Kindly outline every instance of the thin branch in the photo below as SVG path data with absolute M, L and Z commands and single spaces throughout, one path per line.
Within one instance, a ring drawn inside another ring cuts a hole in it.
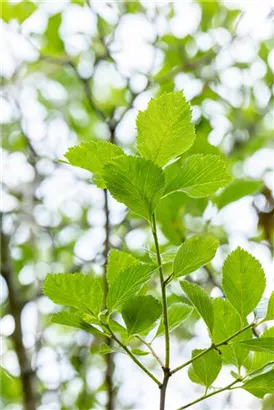
M 171 371 L 171 375 L 177 372 L 185 367 L 189 365 L 212 350 L 215 349 L 215 350 L 224 345 L 227 345 L 229 341 L 236 337 L 248 329 L 256 327 L 265 321 L 263 320 L 257 323 L 252 323 L 246 326 L 235 333 L 229 337 L 219 343 L 213 344 L 208 348 L 196 356 L 179 366 Z
M 232 386 L 233 386 L 238 382 L 241 380 L 237 379 L 231 383 L 223 388 L 218 390 L 216 390 L 213 392 L 205 395 L 183 406 L 177 409 L 178 410 L 183 410 L 194 405 L 196 405 L 195 404 L 207 399 L 208 398 L 225 391 L 228 390 L 230 390 Z
M 154 349 L 152 347 L 150 343 L 149 343 L 140 336 L 139 335 L 135 336 L 148 348 L 153 356 L 164 370 L 165 365 L 164 364 L 157 354 L 156 353 Z
M 116 342 L 128 355 L 149 377 L 160 387 L 162 385 L 160 381 L 144 366 L 134 355 L 127 347 L 127 346 L 122 343 L 115 335 L 109 326 L 102 323 L 102 326 L 107 328 L 107 330 L 111 333 L 112 337 Z

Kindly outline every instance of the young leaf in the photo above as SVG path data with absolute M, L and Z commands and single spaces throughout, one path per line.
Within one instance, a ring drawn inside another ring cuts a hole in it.
M 247 195 L 251 195 L 255 193 L 261 189 L 262 185 L 262 181 L 250 180 L 235 180 L 224 189 L 214 200 L 219 209 L 221 209 L 227 205 L 238 200 Z
M 167 195 L 178 190 L 184 192 L 189 196 L 193 198 L 202 198 L 211 195 L 220 188 L 228 184 L 231 180 L 227 167 L 227 164 L 222 157 L 215 155 L 194 154 L 187 158 L 183 163 L 182 167 L 179 171 L 176 176 L 169 177 L 168 167 L 165 172 L 166 178 L 166 185 L 164 195 Z
M 111 285 L 107 297 L 107 307 L 110 312 L 119 311 L 126 302 L 138 294 L 146 283 L 151 279 L 152 273 L 158 268 L 154 265 L 142 264 L 137 264 L 128 267 L 119 273 Z
M 173 331 L 175 329 L 185 320 L 189 317 L 193 310 L 194 309 L 190 306 L 184 303 L 174 303 L 169 307 L 168 312 L 168 316 L 169 332 Z M 164 334 L 164 329 L 163 318 L 160 323 L 155 337 L 157 337 Z
M 188 239 L 180 246 L 178 250 L 174 261 L 174 265 L 173 269 L 174 275 L 173 277 L 178 277 L 186 275 L 198 269 L 212 260 L 215 255 L 217 249 L 219 245 L 219 241 L 214 237 L 210 236 L 201 237 L 195 236 Z
M 99 280 L 83 274 L 79 273 L 68 274 L 64 273 L 65 274 L 48 274 L 46 277 L 43 288 L 44 294 L 50 298 L 54 303 L 67 306 L 73 307 L 81 310 L 90 312 L 95 316 L 99 313 L 103 298 L 103 292 Z
M 263 294 L 265 287 L 265 277 L 264 272 L 258 260 L 246 251 L 240 248 L 238 248 L 230 254 L 225 261 L 223 267 L 223 287 L 225 295 L 238 312 L 243 322 L 245 318 L 258 304 Z
M 239 344 L 245 348 L 252 351 L 262 352 L 267 353 L 274 354 L 274 337 L 259 337 L 261 338 L 248 339 L 237 343 Z
M 228 300 L 220 298 L 213 299 L 214 323 L 213 336 L 212 338 L 214 343 L 218 343 L 223 341 L 234 334 L 242 328 L 242 323 L 239 315 L 237 312 Z M 245 362 L 248 356 L 248 351 L 236 343 L 230 343 L 219 347 L 222 353 L 224 361 L 229 364 L 233 364 L 239 369 Z M 252 334 L 251 328 L 236 336 L 232 341 L 236 342 L 251 338 Z
M 222 365 L 222 358 L 220 354 L 214 350 L 211 350 L 200 358 L 196 359 L 192 364 L 192 369 L 189 373 L 190 379 L 196 383 L 204 385 L 207 390 L 212 384 L 216 379 L 221 369 Z M 196 349 L 192 353 L 192 358 L 204 351 Z
M 98 329 L 83 320 L 83 313 L 79 311 L 75 312 L 64 311 L 60 311 L 60 312 L 53 314 L 51 318 L 51 322 L 54 323 L 84 330 L 92 334 L 101 335 L 105 334 L 104 333 L 99 331 Z
M 129 266 L 134 265 L 136 265 L 139 261 L 139 260 L 135 258 L 135 257 L 128 253 L 120 251 L 115 249 L 111 249 L 108 256 L 107 275 L 107 279 L 109 284 L 112 284 L 114 280 L 118 274 L 120 272 Z
M 270 296 L 268 304 L 267 313 L 265 319 L 266 320 L 274 320 L 274 292 L 272 292 L 271 296 Z
M 68 152 L 64 155 L 67 159 L 71 165 L 83 168 L 93 173 L 93 180 L 96 185 L 100 188 L 106 188 L 102 175 L 104 165 L 116 157 L 124 154 L 123 150 L 119 147 L 107 141 L 91 141 L 83 144 L 69 148 Z
M 243 384 L 243 388 L 249 392 L 257 397 L 262 398 L 266 395 L 264 394 L 269 394 L 274 393 L 274 369 L 273 369 L 268 372 L 262 374 L 256 377 L 254 377 L 248 380 Z
M 162 170 L 151 162 L 138 157 L 128 156 L 120 157 L 105 165 L 103 174 L 108 188 L 113 197 L 119 202 L 123 203 L 131 210 L 149 221 L 158 203 L 161 198 L 164 187 L 164 175 Z
M 200 315 L 203 319 L 207 326 L 211 334 L 212 334 L 214 322 L 213 307 L 212 302 L 210 296 L 206 292 L 206 291 L 197 285 L 183 280 L 180 284 L 182 289 Z
M 150 100 L 148 107 L 144 112 L 139 112 L 137 119 L 137 126 L 138 132 L 137 141 L 137 145 L 139 152 L 144 159 L 149 159 L 159 166 L 163 166 L 171 160 L 189 149 L 195 140 L 195 128 L 191 121 L 191 109 L 189 104 L 183 95 L 181 91 L 170 93 L 165 93 L 160 96 Z
M 124 304 L 122 311 L 122 315 L 127 327 L 128 333 L 130 335 L 143 333 L 144 331 L 149 330 L 159 317 L 160 317 L 162 309 L 161 305 L 154 297 L 150 296 L 138 296 L 131 298 L 128 302 Z

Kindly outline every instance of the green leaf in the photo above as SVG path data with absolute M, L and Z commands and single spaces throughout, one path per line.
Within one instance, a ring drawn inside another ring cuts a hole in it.
M 237 312 L 228 300 L 220 298 L 215 298 L 212 303 L 213 303 L 214 318 L 213 341 L 216 344 L 225 340 L 240 330 L 243 326 L 239 315 Z M 224 362 L 230 364 L 234 364 L 238 369 L 245 363 L 248 356 L 248 351 L 236 343 L 230 343 L 232 344 L 224 345 L 219 347 L 222 353 Z M 233 339 L 233 341 L 241 341 L 252 337 L 252 332 L 250 328 Z
M 162 309 L 161 305 L 154 297 L 150 296 L 137 296 L 132 298 L 125 303 L 122 310 L 122 315 L 127 327 L 128 333 L 130 335 L 143 333 L 144 331 L 149 330 L 159 317 L 160 317 Z
M 246 316 L 253 311 L 259 302 L 263 294 L 265 287 L 265 277 L 264 272 L 258 260 L 246 251 L 240 248 L 238 248 L 230 254 L 225 261 L 223 267 L 223 287 L 225 295 L 237 311 L 239 314 L 243 322 Z
M 168 316 L 169 332 L 170 332 L 174 330 L 184 321 L 189 317 L 193 310 L 194 309 L 190 306 L 184 303 L 173 303 L 168 309 Z M 164 327 L 163 320 L 162 318 L 155 337 L 157 337 L 164 334 Z
M 140 349 L 136 348 L 135 348 L 131 350 L 133 354 L 140 356 L 145 356 L 149 354 L 150 352 Z
M 123 203 L 131 210 L 137 214 L 150 221 L 151 217 L 154 212 L 157 205 L 161 198 L 164 187 L 164 176 L 163 172 L 158 166 L 154 165 L 151 161 L 147 161 L 141 158 L 130 156 L 126 156 L 124 157 L 120 157 L 107 164 L 104 168 L 103 174 L 108 188 L 113 197 L 119 202 Z
M 231 181 L 231 177 L 228 172 L 226 161 L 222 157 L 215 155 L 194 154 L 189 157 L 183 162 L 182 167 L 177 173 L 177 175 L 169 177 L 168 167 L 165 172 L 166 178 L 166 185 L 164 195 L 167 195 L 178 190 L 184 192 L 189 196 L 193 198 L 202 198 L 210 195 Z
M 265 373 L 246 381 L 243 385 L 243 388 L 249 392 L 257 397 L 262 398 L 267 394 L 274 393 L 274 369 L 270 371 Z
M 185 281 L 181 281 L 180 284 L 182 289 L 200 315 L 203 319 L 207 326 L 211 334 L 212 334 L 214 323 L 213 307 L 211 299 L 204 289 L 203 289 L 196 284 Z
M 144 286 L 150 279 L 153 273 L 157 268 L 155 265 L 141 264 L 136 264 L 128 267 L 119 273 L 111 285 L 107 297 L 107 307 L 110 312 L 119 311 L 126 302 L 135 296 L 141 291 Z
M 80 329 L 84 330 L 92 334 L 101 335 L 105 334 L 104 333 L 99 331 L 99 330 L 85 321 L 83 319 L 83 313 L 78 311 L 77 312 L 61 311 L 60 312 L 53 314 L 51 318 L 51 322 L 53 323 Z
M 56 13 L 58 14 L 53 15 L 48 19 L 48 23 L 47 28 L 44 35 L 46 42 L 45 46 L 43 46 L 41 51 L 43 55 L 50 56 L 55 56 L 60 57 L 60 55 L 64 55 L 65 53 L 64 43 L 60 35 L 59 31 L 62 21 L 62 14 L 60 13 Z
M 262 185 L 262 181 L 250 180 L 235 180 L 224 189 L 214 200 L 214 201 L 220 210 L 227 205 L 238 200 L 247 195 L 251 195 L 257 192 L 261 189 Z
M 267 353 L 274 354 L 274 337 L 259 337 L 261 338 L 248 339 L 237 343 L 239 344 L 245 348 L 251 350 L 251 351 L 255 351 Z
M 259 352 L 256 351 L 254 355 L 252 364 L 251 365 L 250 370 L 253 371 L 260 368 L 264 366 L 270 362 L 274 361 L 274 355 L 273 353 Z M 274 338 L 274 327 L 272 327 L 268 329 L 260 336 L 260 340 L 264 339 L 264 338 L 268 339 L 269 338 Z
M 99 313 L 103 299 L 103 294 L 99 279 L 95 279 L 89 276 L 79 273 L 68 274 L 64 273 L 65 274 L 48 274 L 46 277 L 43 288 L 44 294 L 50 298 L 54 303 L 75 308 L 89 312 L 95 316 Z
M 192 369 L 189 373 L 190 379 L 196 383 L 200 384 L 205 386 L 206 390 L 209 388 L 216 379 L 221 369 L 222 365 L 222 359 L 221 355 L 214 350 L 212 350 L 207 353 L 193 362 L 191 367 Z M 192 358 L 193 358 L 204 351 L 196 349 L 192 353 Z
M 36 9 L 37 7 L 33 2 L 25 0 L 20 2 L 14 2 L 3 0 L 1 0 L 1 17 L 5 22 L 9 22 L 10 20 L 15 19 L 19 21 L 19 23 L 23 23 L 27 18 L 31 16 Z
M 135 257 L 128 253 L 120 251 L 115 249 L 111 249 L 108 256 L 107 275 L 107 279 L 109 284 L 112 284 L 119 272 L 120 272 L 129 266 L 134 265 L 136 265 L 139 261 L 139 260 L 135 258 Z
M 104 165 L 116 157 L 120 156 L 124 154 L 123 150 L 119 147 L 107 141 L 91 141 L 83 144 L 69 148 L 68 152 L 64 155 L 71 165 L 79 167 L 87 170 L 93 173 L 93 180 L 96 185 L 100 188 L 106 188 L 106 185 L 103 179 L 102 174 Z
M 274 292 L 272 292 L 272 293 L 269 300 L 268 304 L 267 313 L 265 319 L 266 320 L 274 320 Z
M 198 269 L 213 259 L 216 253 L 217 249 L 219 245 L 219 241 L 215 237 L 211 236 L 207 236 L 203 237 L 193 236 L 185 241 L 179 248 L 176 255 L 174 262 L 173 273 L 174 271 L 174 277 L 178 277 L 186 275 Z
M 195 139 L 195 128 L 191 121 L 191 111 L 190 106 L 181 91 L 170 93 L 165 93 L 149 101 L 148 108 L 143 112 L 139 112 L 137 119 L 137 130 L 138 128 L 137 144 L 138 150 L 142 157 L 150 160 L 159 166 L 163 166 L 172 159 L 177 157 L 190 148 Z

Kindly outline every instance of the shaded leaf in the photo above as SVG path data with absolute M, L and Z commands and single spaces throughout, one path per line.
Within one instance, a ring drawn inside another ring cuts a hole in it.
M 173 272 L 175 277 L 186 275 L 198 269 L 207 263 L 214 258 L 217 249 L 219 245 L 219 241 L 215 237 L 211 236 L 207 236 L 203 237 L 193 236 L 185 241 L 179 248 L 176 255 L 174 262 Z
M 257 397 L 262 398 L 267 394 L 274 393 L 274 369 L 270 371 L 266 373 L 265 373 L 246 381 L 243 385 L 243 388 L 249 392 Z
M 259 191 L 262 187 L 262 182 L 254 180 L 235 180 L 224 189 L 214 200 L 214 201 L 220 210 L 227 205 L 238 200 L 247 195 L 251 195 Z
M 248 339 L 237 343 L 239 344 L 245 348 L 250 350 L 252 351 L 256 351 L 261 352 L 274 354 L 274 337 L 264 337 L 260 338 Z
M 211 334 L 212 334 L 214 322 L 213 307 L 211 299 L 204 289 L 203 289 L 196 284 L 185 281 L 181 281 L 180 284 L 182 289 L 200 315 L 203 319 L 207 326 Z
M 184 303 L 173 303 L 168 309 L 168 316 L 169 332 L 173 331 L 174 330 L 184 321 L 189 317 L 193 310 L 191 306 Z M 164 329 L 163 318 L 160 323 L 155 337 L 157 337 L 164 334 Z
M 135 265 L 139 262 L 138 259 L 131 255 L 131 254 L 114 249 L 111 249 L 108 256 L 107 274 L 108 284 L 112 284 L 119 272 L 120 272 L 129 266 L 134 265 Z
M 207 353 L 193 362 L 191 367 L 192 369 L 189 373 L 189 377 L 193 382 L 204 385 L 207 390 L 212 384 L 216 379 L 221 369 L 222 365 L 222 358 L 220 354 L 214 350 L 212 350 Z M 192 358 L 193 358 L 204 351 L 196 349 L 192 353 Z
M 213 336 L 212 338 L 214 343 L 218 343 L 223 341 L 237 332 L 243 327 L 240 316 L 228 300 L 220 298 L 213 299 L 214 323 Z M 248 356 L 248 351 L 236 343 L 230 343 L 232 344 L 224 345 L 219 347 L 223 355 L 223 359 L 226 363 L 233 364 L 238 368 L 245 364 Z M 251 338 L 252 336 L 252 332 L 250 328 L 231 340 L 236 342 Z M 247 323 L 245 321 L 244 325 Z
M 53 314 L 51 318 L 51 322 L 53 323 L 71 327 L 81 329 L 93 334 L 99 335 L 103 335 L 104 333 L 100 331 L 96 328 L 85 321 L 83 319 L 83 313 L 78 311 L 79 312 L 60 311 L 60 312 Z
M 122 315 L 126 325 L 129 335 L 138 334 L 150 329 L 151 327 L 161 315 L 162 308 L 160 303 L 152 296 L 148 295 L 149 296 L 138 296 L 131 298 L 128 302 L 124 304 L 122 311 Z
M 266 320 L 274 320 L 274 293 L 273 291 L 269 299 L 268 304 L 267 313 L 265 319 Z

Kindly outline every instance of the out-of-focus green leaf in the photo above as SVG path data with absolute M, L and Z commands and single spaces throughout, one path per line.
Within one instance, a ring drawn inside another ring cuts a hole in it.
M 9 21 L 14 19 L 18 20 L 20 24 L 24 22 L 28 17 L 30 17 L 37 7 L 32 1 L 28 1 L 26 0 L 18 2 L 5 1 L 1 0 L 1 5 L 0 3 L 1 11 L 1 17 L 5 22 L 9 22 Z
M 59 31 L 62 20 L 62 14 L 60 13 L 56 13 L 58 14 L 53 15 L 48 19 L 48 23 L 47 28 L 45 32 L 44 39 L 45 37 L 45 43 L 41 50 L 41 54 L 48 56 L 57 56 L 59 57 L 65 54 L 64 43 L 60 36 L 60 35 Z
M 221 209 L 227 205 L 240 199 L 245 196 L 254 194 L 259 191 L 262 187 L 262 182 L 253 180 L 235 180 L 229 185 L 214 199 L 214 203 Z

